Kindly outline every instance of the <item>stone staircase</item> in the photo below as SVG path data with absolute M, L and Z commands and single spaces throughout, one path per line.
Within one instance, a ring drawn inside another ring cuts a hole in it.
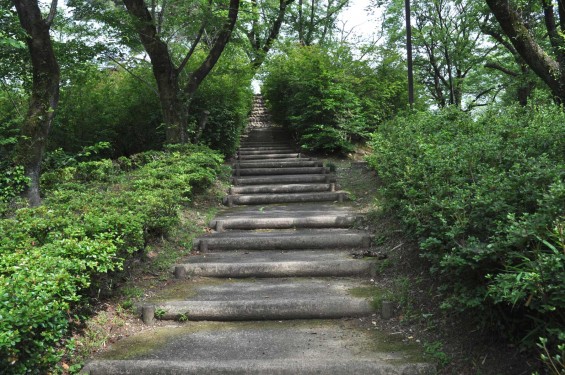
M 350 229 L 359 217 L 346 202 L 347 193 L 337 190 L 335 178 L 321 162 L 303 155 L 291 144 L 289 135 L 282 129 L 271 124 L 260 97 L 256 97 L 248 132 L 244 135 L 233 165 L 233 185 L 223 203 L 229 207 L 210 222 L 212 232 L 193 241 L 196 254 L 174 268 L 174 275 L 178 279 L 171 291 L 141 306 L 142 319 L 150 324 L 155 318 L 188 322 L 123 340 L 102 358 L 92 361 L 83 371 L 92 374 L 423 374 L 435 373 L 434 367 L 420 360 L 417 350 L 409 350 L 400 343 L 390 346 L 394 339 L 363 323 L 376 313 L 369 297 L 361 297 L 374 289 L 369 280 L 376 268 L 374 259 L 354 259 L 351 253 L 371 247 L 371 235 L 365 231 Z

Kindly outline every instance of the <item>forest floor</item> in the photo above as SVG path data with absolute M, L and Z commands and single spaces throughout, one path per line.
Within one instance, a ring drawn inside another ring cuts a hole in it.
M 378 193 L 379 181 L 375 173 L 347 158 L 324 158 L 326 165 L 335 169 L 340 187 L 349 192 L 355 207 L 367 216 L 361 226 L 375 233 L 376 249 L 388 256 L 379 263 L 375 284 L 388 292 L 374 298 L 393 301 L 396 307 L 395 317 L 389 320 L 377 319 L 377 325 L 383 332 L 401 336 L 403 340 L 420 343 L 428 359 L 437 363 L 441 375 L 517 375 L 534 373 L 539 353 L 524 353 L 500 337 L 493 336 L 486 326 L 481 328 L 472 317 L 440 309 L 441 295 L 437 293 L 438 281 L 430 274 L 428 264 L 420 257 L 417 242 L 404 234 L 400 224 L 395 218 L 383 213 Z M 89 357 L 106 349 L 111 344 L 134 333 L 176 323 L 159 321 L 154 326 L 147 326 L 134 314 L 133 304 L 140 299 L 150 297 L 175 280 L 167 269 L 181 258 L 189 255 L 191 239 L 207 230 L 207 224 L 220 207 L 221 198 L 227 189 L 227 173 L 216 185 L 205 194 L 198 196 L 184 212 L 181 226 L 167 238 L 150 245 L 143 258 L 138 259 L 127 267 L 111 294 L 99 299 L 93 307 L 91 318 L 76 331 L 66 356 L 60 364 L 64 373 L 76 372 Z M 358 323 L 371 325 L 373 318 Z

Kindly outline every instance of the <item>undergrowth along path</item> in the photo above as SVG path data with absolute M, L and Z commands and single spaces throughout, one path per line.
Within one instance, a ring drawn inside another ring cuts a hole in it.
M 233 186 L 223 202 L 229 207 L 210 223 L 211 233 L 194 240 L 194 255 L 172 269 L 178 280 L 158 295 L 139 306 L 140 315 L 148 325 L 155 319 L 172 320 L 171 325 L 144 332 L 121 341 L 99 358 L 90 362 L 83 371 L 92 374 L 219 374 L 256 373 L 279 374 L 435 374 L 434 366 L 422 361 L 418 347 L 406 345 L 399 340 L 357 323 L 377 312 L 370 296 L 375 291 L 370 279 L 376 269 L 374 258 L 362 258 L 371 248 L 371 234 L 352 228 L 359 216 L 347 202 L 347 193 L 338 190 L 334 175 L 317 160 L 302 155 L 285 131 L 270 122 L 261 98 L 257 96 L 248 131 L 243 137 L 233 165 Z

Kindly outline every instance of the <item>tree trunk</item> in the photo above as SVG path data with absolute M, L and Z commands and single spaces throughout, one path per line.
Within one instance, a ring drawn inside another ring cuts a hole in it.
M 178 73 L 171 59 L 167 44 L 160 39 L 157 30 L 155 23 L 143 0 L 122 0 L 128 11 L 134 18 L 135 27 L 143 45 L 151 60 L 152 70 L 157 83 L 161 108 L 164 122 L 166 127 L 165 134 L 167 143 L 181 143 L 184 141 L 183 136 L 186 125 L 186 116 L 182 116 L 182 108 L 181 101 L 179 97 L 179 90 Z
M 18 145 L 16 161 L 24 166 L 26 175 L 30 180 L 30 184 L 24 193 L 31 206 L 36 206 L 41 203 L 40 192 L 40 169 L 50 128 L 59 97 L 60 69 L 53 50 L 49 32 L 52 20 L 55 14 L 56 1 L 53 2 L 49 16 L 45 21 L 42 17 L 37 0 L 14 0 L 21 26 L 27 33 L 26 41 L 31 59 L 33 71 L 33 82 L 28 111 L 21 130 L 22 140 Z

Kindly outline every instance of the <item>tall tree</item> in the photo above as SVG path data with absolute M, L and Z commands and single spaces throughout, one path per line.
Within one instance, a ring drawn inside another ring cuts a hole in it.
M 26 175 L 30 180 L 30 184 L 25 193 L 28 200 L 32 206 L 39 205 L 41 201 L 40 194 L 40 169 L 50 128 L 59 97 L 60 72 L 50 36 L 50 28 L 57 12 L 57 0 L 52 0 L 50 10 L 46 18 L 42 14 L 37 0 L 13 0 L 21 26 L 26 32 L 26 41 L 31 61 L 33 73 L 32 87 L 27 114 L 21 128 L 21 139 L 17 149 L 17 161 L 24 166 Z
M 240 0 L 230 0 L 227 18 L 215 37 L 206 57 L 196 69 L 189 73 L 186 82 L 181 83 L 180 77 L 197 48 L 207 30 L 208 21 L 206 17 L 201 21 L 201 25 L 193 39 L 191 44 L 181 61 L 176 65 L 173 61 L 173 56 L 167 42 L 162 36 L 161 30 L 163 17 L 168 12 L 179 12 L 183 9 L 174 8 L 168 9 L 165 1 L 158 10 L 153 1 L 151 12 L 143 0 L 122 0 L 134 21 L 134 25 L 145 50 L 150 57 L 154 76 L 156 80 L 163 117 L 166 127 L 166 139 L 168 143 L 183 143 L 189 141 L 187 133 L 187 117 L 190 100 L 202 82 L 216 64 L 229 40 L 237 20 Z M 210 0 L 209 5 L 213 4 Z
M 506 0 L 485 0 L 488 6 L 492 12 L 517 53 L 540 79 L 548 86 L 552 93 L 556 102 L 565 104 L 565 41 L 563 37 L 565 30 L 565 3 L 561 0 L 540 0 L 541 7 L 525 9 L 517 3 Z M 546 33 L 540 35 L 533 30 L 535 24 L 528 23 L 520 13 L 524 11 L 540 13 Z

